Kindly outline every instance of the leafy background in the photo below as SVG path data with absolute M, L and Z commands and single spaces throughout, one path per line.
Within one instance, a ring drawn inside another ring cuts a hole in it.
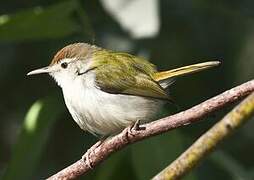
M 145 57 L 157 65 L 159 69 L 168 69 L 190 64 L 209 60 L 218 59 L 222 61 L 222 67 L 179 79 L 170 89 L 173 97 L 182 110 L 192 106 L 227 89 L 249 80 L 254 77 L 254 2 L 249 0 L 237 1 L 206 1 L 190 0 L 186 1 L 146 0 L 127 1 L 123 0 L 79 0 L 66 1 L 40 0 L 29 1 L 23 0 L 1 1 L 0 12 L 0 89 L 1 95 L 0 112 L 1 116 L 0 125 L 0 178 L 5 179 L 44 179 L 79 159 L 89 146 L 96 142 L 96 138 L 78 128 L 65 107 L 61 92 L 51 78 L 46 75 L 34 77 L 26 77 L 26 73 L 31 70 L 48 64 L 56 51 L 68 44 L 75 42 L 88 42 L 105 48 L 126 52 Z M 198 123 L 157 136 L 135 144 L 113 155 L 84 178 L 97 180 L 118 179 L 149 179 L 171 162 L 196 140 L 203 133 L 233 107 L 232 105 Z M 228 179 L 243 180 L 254 179 L 254 144 L 253 121 L 251 121 L 222 144 L 194 170 L 183 179 L 189 180 L 204 179 Z

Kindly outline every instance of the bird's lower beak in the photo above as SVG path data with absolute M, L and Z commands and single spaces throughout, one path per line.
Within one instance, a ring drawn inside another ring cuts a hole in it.
M 31 71 L 32 72 L 27 73 L 27 76 L 38 74 L 46 73 L 50 73 L 52 71 L 51 67 L 47 66 L 49 67 L 45 67 Z

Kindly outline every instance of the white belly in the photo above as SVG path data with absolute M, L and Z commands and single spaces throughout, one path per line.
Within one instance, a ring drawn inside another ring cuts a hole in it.
M 163 103 L 164 102 L 159 100 L 137 96 L 118 94 L 112 94 L 102 91 L 94 86 L 93 82 L 83 84 L 77 81 L 72 83 L 71 88 L 63 88 L 63 92 L 66 104 L 73 118 L 81 128 L 95 134 L 106 135 L 110 135 L 116 133 L 126 127 L 132 124 L 138 120 L 145 120 L 143 121 L 151 120 L 160 108 Z

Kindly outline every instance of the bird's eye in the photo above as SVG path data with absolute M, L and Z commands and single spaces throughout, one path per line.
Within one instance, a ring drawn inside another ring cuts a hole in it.
M 65 69 L 68 67 L 68 63 L 67 62 L 63 62 L 62 64 L 61 62 L 61 67 Z

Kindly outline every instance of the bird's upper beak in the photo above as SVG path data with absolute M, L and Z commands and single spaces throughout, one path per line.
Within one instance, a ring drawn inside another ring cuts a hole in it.
M 46 67 L 45 67 L 31 71 L 28 73 L 27 72 L 27 76 L 33 75 L 37 74 L 48 73 L 52 72 L 52 66 L 48 66 Z

